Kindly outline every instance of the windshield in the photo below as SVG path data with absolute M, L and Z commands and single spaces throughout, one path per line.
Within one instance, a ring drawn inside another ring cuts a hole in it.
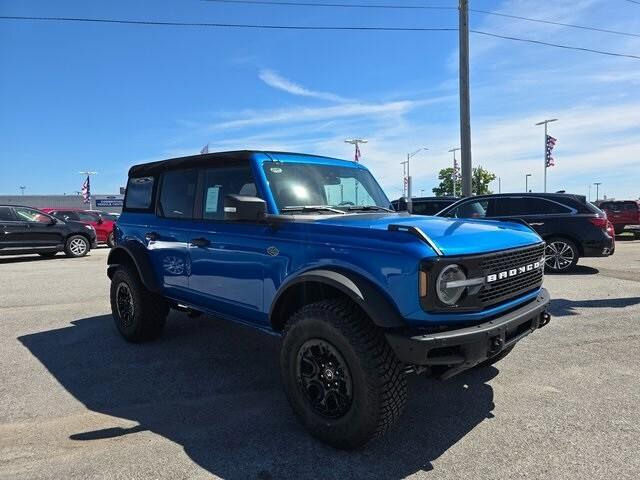
M 263 167 L 269 183 L 270 188 L 279 210 L 287 209 L 291 212 L 307 211 L 317 213 L 319 210 L 297 210 L 291 207 L 301 207 L 324 206 L 346 211 L 359 210 L 368 211 L 376 208 L 385 209 L 390 208 L 390 202 L 378 184 L 368 170 L 351 167 L 316 164 L 272 162 L 265 162 Z M 331 209 L 326 209 L 326 213 L 332 213 Z

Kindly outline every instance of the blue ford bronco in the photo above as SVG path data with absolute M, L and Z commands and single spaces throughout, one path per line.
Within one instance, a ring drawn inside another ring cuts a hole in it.
M 391 211 L 390 202 L 370 172 L 362 164 L 320 156 L 266 151 L 240 151 L 198 155 L 138 165 L 130 168 L 123 212 L 115 229 L 116 246 L 108 256 L 111 306 L 116 327 L 126 340 L 137 343 L 160 335 L 170 309 L 209 314 L 245 324 L 282 337 L 281 364 L 283 388 L 298 419 L 314 436 L 338 448 L 354 449 L 387 431 L 402 413 L 406 397 L 405 375 L 414 372 L 445 379 L 469 368 L 491 364 L 507 355 L 522 338 L 549 322 L 547 290 L 543 289 L 544 242 L 524 223 L 419 216 Z

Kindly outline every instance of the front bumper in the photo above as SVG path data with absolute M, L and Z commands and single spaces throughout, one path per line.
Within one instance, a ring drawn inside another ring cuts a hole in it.
M 550 299 L 547 289 L 542 289 L 536 299 L 519 308 L 487 322 L 470 327 L 428 334 L 414 334 L 417 332 L 391 332 L 386 334 L 387 340 L 400 360 L 407 365 L 414 366 L 427 367 L 440 378 L 449 378 L 481 362 L 498 354 L 505 349 L 511 347 L 533 331 L 546 325 L 550 319 L 547 309 Z

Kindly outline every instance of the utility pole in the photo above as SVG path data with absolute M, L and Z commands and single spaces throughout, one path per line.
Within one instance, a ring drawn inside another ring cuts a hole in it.
M 461 157 L 462 189 L 462 193 L 464 197 L 469 197 L 472 193 L 472 168 L 471 145 L 470 110 L 469 62 L 469 45 L 468 0 L 459 0 L 459 77 L 460 115 Z
M 599 186 L 603 183 L 601 182 L 594 182 L 594 184 L 596 187 L 596 203 L 599 199 Z
M 89 205 L 89 210 L 92 210 L 92 202 L 90 190 L 90 176 L 95 175 L 99 172 L 91 171 L 80 171 L 79 173 L 85 176 L 89 179 L 89 187 L 88 191 Z
M 525 193 L 529 191 L 528 188 L 528 178 L 532 176 L 532 174 L 528 173 L 525 176 Z
M 456 182 L 457 166 L 456 151 L 458 151 L 462 149 L 460 147 L 456 147 L 449 150 L 449 153 L 453 152 L 453 173 L 452 177 L 453 185 L 453 196 L 456 196 Z
M 539 126 L 544 124 L 544 147 L 543 151 L 544 165 L 544 192 L 547 193 L 547 167 L 548 169 L 547 160 L 547 147 L 548 127 L 548 123 L 558 121 L 555 117 L 552 119 L 548 119 L 537 123 L 534 125 Z
M 588 200 L 590 203 L 591 199 L 591 184 L 589 184 L 588 187 Z
M 412 208 L 412 180 L 410 172 L 410 159 L 414 156 L 420 152 L 424 150 L 429 150 L 425 146 L 415 151 L 407 154 L 407 158 L 405 162 L 400 163 L 406 163 L 406 168 L 407 190 L 407 211 L 411 214 Z
M 19 189 L 21 190 L 21 194 L 23 197 L 24 193 L 24 192 L 26 188 L 26 186 L 22 185 L 23 186 L 19 186 Z
M 402 195 L 406 200 L 407 194 L 407 180 L 406 167 L 407 161 L 402 161 L 404 162 L 400 162 L 403 166 L 403 195 Z

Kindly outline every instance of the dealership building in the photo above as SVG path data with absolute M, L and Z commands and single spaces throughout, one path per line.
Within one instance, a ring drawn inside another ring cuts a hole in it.
M 82 195 L 19 195 L 0 195 L 0 205 L 19 205 L 37 208 L 56 208 L 60 209 L 65 208 L 90 209 L 90 205 L 84 202 Z M 121 213 L 122 209 L 124 195 L 119 194 L 105 195 L 96 194 L 91 196 L 91 209 L 95 210 L 99 210 L 111 213 Z

